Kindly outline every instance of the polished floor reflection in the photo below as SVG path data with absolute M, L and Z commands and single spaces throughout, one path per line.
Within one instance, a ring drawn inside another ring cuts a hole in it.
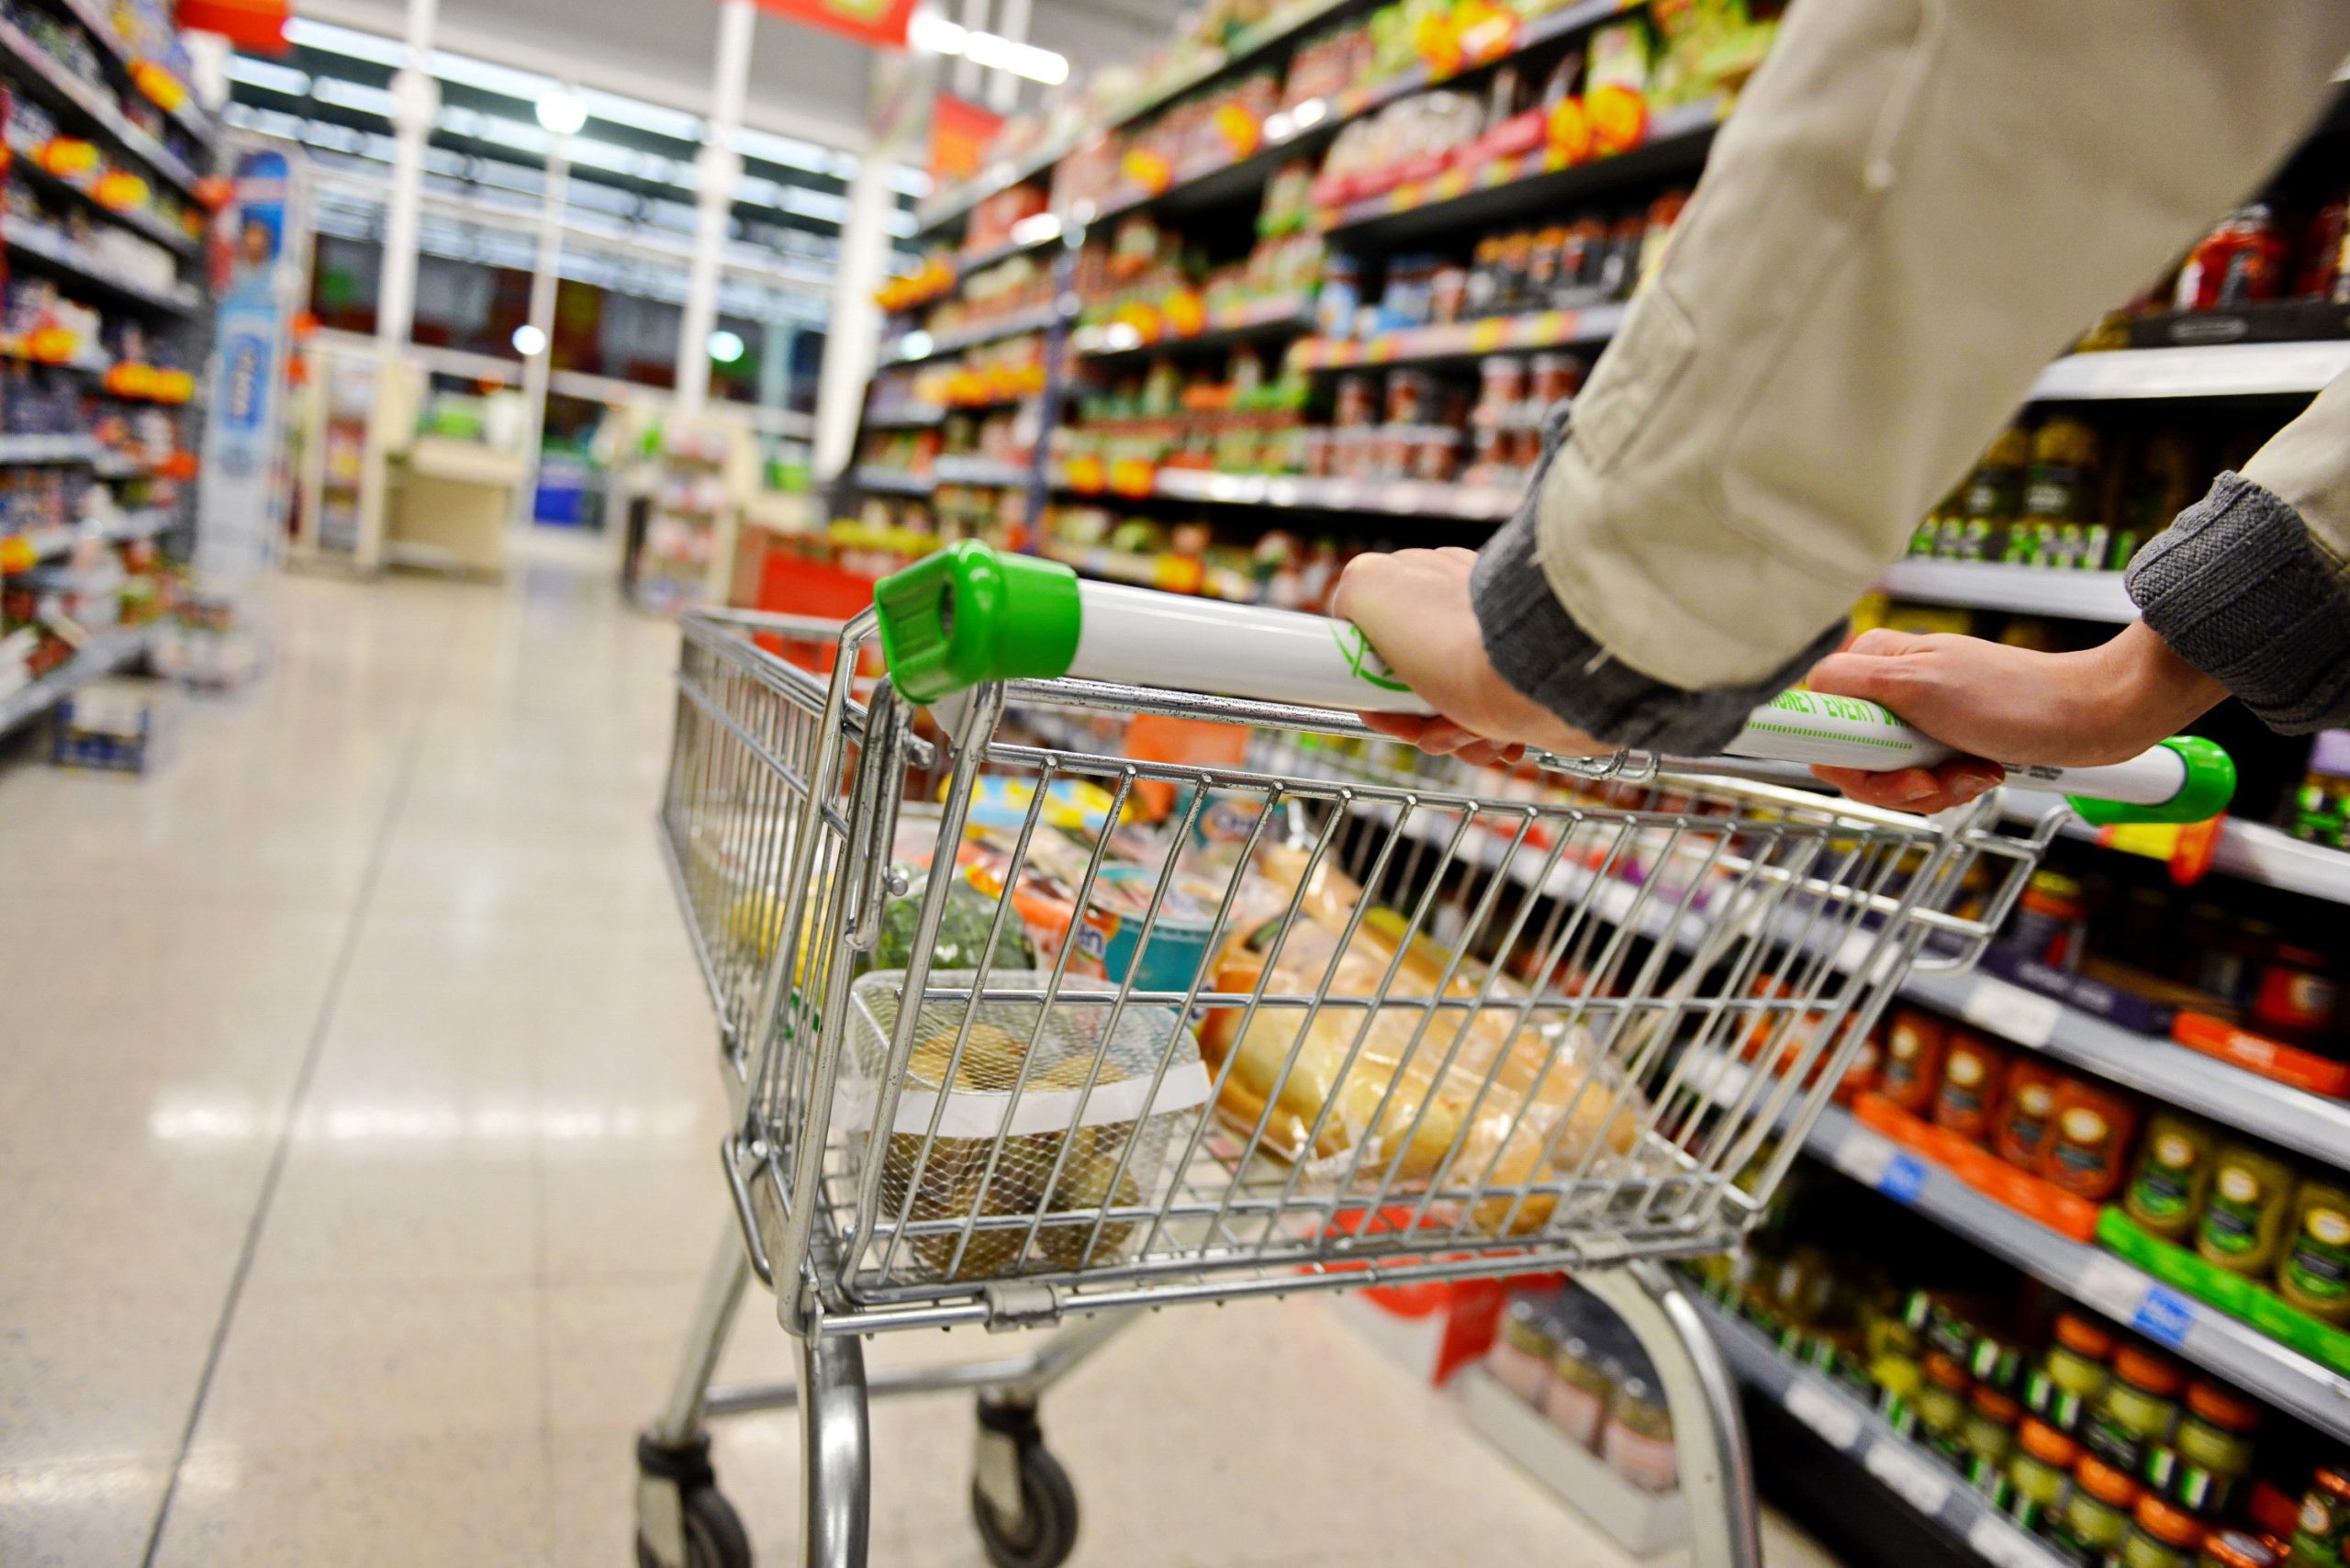
M 504 586 L 292 579 L 274 586 L 274 667 L 247 694 L 181 705 L 180 748 L 157 776 L 136 782 L 50 771 L 17 745 L 0 772 L 0 1185 L 9 1213 L 0 1277 L 0 1564 L 621 1565 L 630 1560 L 631 1434 L 658 1403 L 703 1259 L 722 1223 L 711 1017 L 656 854 L 651 819 L 667 735 L 671 627 L 620 610 L 597 558 L 537 541 Z M 1614 1562 L 1618 1557 L 1315 1301 L 1158 1316 L 1059 1390 L 1046 1417 L 1086 1508 L 1079 1562 L 1123 1565 Z M 979 1562 L 966 1518 L 969 1406 L 950 1396 L 883 1406 L 877 1415 L 876 1568 Z M 787 1417 L 724 1427 L 720 1470 L 767 1564 L 794 1561 L 795 1428 Z M 729 1376 L 778 1374 L 789 1362 L 780 1332 L 753 1306 L 728 1357 Z M 880 1342 L 876 1361 L 1002 1352 L 960 1332 Z M 1781 1531 L 1774 1562 L 1818 1561 Z

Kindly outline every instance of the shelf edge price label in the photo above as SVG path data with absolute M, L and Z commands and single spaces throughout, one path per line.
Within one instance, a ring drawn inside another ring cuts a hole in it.
M 1905 1151 L 1896 1150 L 1875 1184 L 1877 1191 L 1907 1205 L 1914 1204 L 1926 1185 L 1929 1169 L 1925 1162 Z
M 1855 1128 L 1848 1133 L 1833 1151 L 1831 1161 L 1839 1170 L 1865 1185 L 1874 1187 L 1890 1164 L 1895 1149 L 1890 1142 L 1873 1133 Z
M 1864 1468 L 1923 1516 L 1936 1516 L 1948 1498 L 1951 1484 L 1926 1461 L 1908 1452 L 1895 1443 L 1880 1441 L 1870 1449 L 1863 1461 Z
M 1788 1387 L 1783 1402 L 1785 1409 L 1839 1451 L 1848 1450 L 1858 1441 L 1863 1428 L 1860 1417 L 1834 1395 L 1808 1381 L 1796 1381 Z
M 2085 1304 L 2119 1321 L 2134 1323 L 2150 1293 L 2157 1287 L 2145 1276 L 2118 1258 L 2098 1254 L 2088 1260 L 2073 1283 L 2072 1293 Z
M 1966 1542 L 1979 1556 L 2001 1568 L 2041 1568 L 2043 1557 L 2021 1538 L 2015 1528 L 2004 1522 L 1996 1515 L 1986 1513 L 1977 1517 L 1966 1532 Z
M 2166 1286 L 2155 1283 L 2146 1286 L 2141 1303 L 2130 1320 L 2134 1328 L 2170 1349 L 2182 1347 L 2195 1321 L 2194 1308 L 2187 1298 Z
M 1961 1002 L 1960 1013 L 1966 1020 L 2018 1043 L 2035 1048 L 2045 1048 L 2064 1012 L 2060 1002 L 1996 978 L 1985 977 L 1975 980 Z

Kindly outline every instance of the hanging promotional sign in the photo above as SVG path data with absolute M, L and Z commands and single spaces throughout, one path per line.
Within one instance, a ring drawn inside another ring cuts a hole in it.
M 202 460 L 194 566 L 207 582 L 226 587 L 246 582 L 276 559 L 285 533 L 291 486 L 283 463 L 287 347 L 292 313 L 301 302 L 304 252 L 298 169 L 283 151 L 249 151 L 238 161 L 229 219 L 231 236 L 228 280 L 219 298 Z
M 950 94 L 938 94 L 932 109 L 928 169 L 934 182 L 941 186 L 951 185 L 976 176 L 983 166 L 989 148 L 1004 123 L 1002 117 Z
M 846 36 L 859 42 L 880 48 L 901 49 L 906 45 L 910 19 L 914 9 L 914 0 L 756 0 L 762 8 L 782 17 Z

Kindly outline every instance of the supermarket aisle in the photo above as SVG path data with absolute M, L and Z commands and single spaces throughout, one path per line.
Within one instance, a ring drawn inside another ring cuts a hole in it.
M 278 588 L 279 666 L 254 692 L 184 711 L 183 749 L 159 777 L 135 784 L 16 766 L 0 772 L 0 857 L 15 893 L 0 911 L 0 1170 L 15 1243 L 0 1273 L 0 1561 L 14 1564 L 596 1564 L 628 1561 L 630 1435 L 658 1396 L 719 1211 L 709 1017 L 655 853 L 650 821 L 666 738 L 670 627 L 620 611 L 595 563 L 536 543 L 507 587 L 290 580 Z M 1075 1380 L 1046 1415 L 1088 1509 L 1080 1562 L 1125 1564 L 1422 1563 L 1466 1559 L 1606 1563 L 1616 1556 L 1314 1302 L 1294 1302 L 1159 1316 Z M 951 1398 L 883 1407 L 878 1417 L 877 1564 L 977 1562 L 965 1516 L 968 1406 Z M 788 1417 L 723 1428 L 719 1464 L 769 1564 L 791 1562 L 795 1434 Z M 781 1335 L 751 1310 L 729 1372 L 780 1372 Z M 986 1353 L 960 1335 L 883 1343 L 877 1358 Z

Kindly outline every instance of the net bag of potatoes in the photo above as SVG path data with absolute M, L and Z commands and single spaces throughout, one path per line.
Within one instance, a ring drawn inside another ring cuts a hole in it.
M 861 1182 L 870 1159 L 880 1159 L 878 1223 L 899 1228 L 893 1254 L 886 1238 L 875 1247 L 891 1276 L 962 1282 L 1101 1268 L 1130 1257 L 1174 1182 L 1170 1155 L 1186 1141 L 1210 1090 L 1193 1036 L 1174 1006 L 1115 1003 L 1116 986 L 1066 975 L 1055 1002 L 986 999 L 987 991 L 1045 991 L 1048 970 L 989 970 L 979 1001 L 968 998 L 979 977 L 969 971 L 932 971 L 925 989 L 964 995 L 921 1000 L 906 1066 L 891 1094 L 888 1064 L 901 1010 L 905 970 L 876 971 L 855 981 L 840 1113 L 854 1172 Z

